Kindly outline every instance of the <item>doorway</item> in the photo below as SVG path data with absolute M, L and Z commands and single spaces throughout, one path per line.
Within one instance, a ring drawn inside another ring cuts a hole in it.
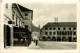
M 11 45 L 10 40 L 10 27 L 8 25 L 4 25 L 4 49 L 6 46 L 10 46 Z

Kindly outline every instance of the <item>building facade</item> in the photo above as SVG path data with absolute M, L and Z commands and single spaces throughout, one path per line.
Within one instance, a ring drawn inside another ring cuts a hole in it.
M 76 42 L 77 40 L 77 22 L 49 22 L 51 23 L 47 23 L 46 26 L 45 24 L 41 30 L 41 37 L 40 35 L 41 39 L 41 40 L 48 41 L 64 41 L 68 42 L 66 41 L 71 42 Z
M 19 7 L 21 10 L 23 17 L 24 15 L 24 20 L 23 21 L 26 29 L 27 28 L 28 28 L 30 32 L 31 30 L 32 32 L 32 26 L 33 14 L 33 10 L 26 8 L 20 5 L 19 6 Z
M 13 23 L 11 23 L 9 22 L 12 21 L 13 22 L 12 15 L 11 16 L 12 12 L 11 10 L 12 10 L 11 6 L 12 8 L 12 4 L 6 4 L 8 3 L 4 4 L 4 18 L 3 16 L 4 20 L 4 47 L 8 46 L 12 46 L 13 44 L 12 38 L 9 38 L 13 36 Z
M 31 25 L 30 25 L 30 27 L 27 27 L 27 28 L 25 26 L 28 25 L 29 26 L 29 24 L 27 22 L 25 22 L 25 19 L 29 18 L 27 21 L 29 21 L 30 22 L 30 24 L 32 24 L 32 15 L 33 15 L 33 13 L 30 14 L 29 17 L 25 17 L 24 13 L 25 14 L 24 10 L 22 11 L 22 9 L 24 9 L 25 8 L 27 14 L 29 12 L 29 9 L 26 8 L 25 7 L 22 7 L 22 8 L 20 7 L 21 5 L 15 3 L 7 3 L 4 5 L 4 48 L 8 46 L 14 46 L 17 45 L 18 47 L 19 45 L 21 46 L 20 44 L 22 44 L 23 46 L 27 44 L 25 42 L 28 42 L 28 38 L 31 37 L 30 35 L 31 34 L 31 29 L 28 28 L 31 28 Z M 24 24 L 27 23 L 26 25 Z M 33 12 L 32 10 L 31 12 Z M 26 41 L 24 42 L 24 41 Z M 29 20 L 30 20 L 30 21 Z M 29 33 L 29 34 L 28 34 Z M 29 36 L 28 35 L 29 35 Z

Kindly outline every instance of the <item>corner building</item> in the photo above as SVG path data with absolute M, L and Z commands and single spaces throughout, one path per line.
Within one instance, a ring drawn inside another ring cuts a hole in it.
M 32 28 L 31 30 L 32 26 L 31 24 L 32 24 L 33 12 L 34 11 L 29 9 L 25 7 L 24 7 L 19 4 L 15 3 L 5 3 L 4 6 L 4 15 L 3 13 L 4 25 L 3 23 L 4 27 L 4 37 L 3 35 L 4 39 L 3 37 L 4 44 L 4 48 L 6 48 L 10 46 L 26 46 L 30 44 L 30 41 L 31 37 L 30 39 L 31 35 Z M 26 24 L 25 25 L 25 23 L 26 23 Z M 29 27 L 28 28 L 28 26 L 29 26 Z
M 76 42 L 77 40 L 77 22 L 50 22 L 48 23 L 42 27 L 41 32 L 41 37 L 40 35 L 41 39 L 41 40 L 46 41 L 58 41 L 63 42 L 61 41 L 68 42 Z

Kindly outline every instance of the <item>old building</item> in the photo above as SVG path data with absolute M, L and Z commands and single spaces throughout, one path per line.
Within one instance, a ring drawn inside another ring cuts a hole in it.
M 40 35 L 41 39 L 41 40 L 45 40 L 46 42 L 46 40 L 51 41 L 69 41 L 69 42 L 73 41 L 77 41 L 77 22 L 50 22 L 48 23 L 42 27 L 41 32 L 41 37 Z
M 30 39 L 31 35 L 30 36 L 31 32 L 32 25 L 31 27 L 32 22 L 32 18 L 33 12 L 32 10 L 30 11 L 31 10 L 24 7 L 21 6 L 21 5 L 14 3 L 6 3 L 4 7 L 4 47 L 11 46 L 19 45 L 18 46 L 20 45 L 21 46 L 20 44 L 24 45 L 23 46 L 29 43 L 25 43 L 27 42 L 31 42 L 29 41 L 27 40 Z M 26 21 L 27 19 L 27 23 Z M 26 23 L 26 24 L 25 25 L 25 23 Z M 26 25 L 27 25 L 27 26 L 26 27 Z M 28 26 L 29 26 L 29 27 L 28 28 Z
M 9 4 L 8 3 L 4 4 L 4 12 L 3 17 L 4 15 L 3 19 L 4 17 L 4 47 L 8 46 L 12 46 L 13 44 L 13 39 L 12 41 L 13 37 L 12 39 L 13 35 L 13 26 L 14 22 L 12 18 L 12 7 L 11 9 L 12 5 L 13 4 Z
M 33 10 L 26 8 L 20 5 L 19 6 L 19 7 L 21 10 L 23 17 L 24 15 L 24 20 L 23 21 L 26 29 L 27 28 L 28 28 L 30 32 L 31 30 L 32 32 L 32 26 L 33 14 Z
M 32 40 L 37 40 L 35 39 L 39 40 L 40 32 L 40 27 L 36 27 L 35 25 L 32 25 Z

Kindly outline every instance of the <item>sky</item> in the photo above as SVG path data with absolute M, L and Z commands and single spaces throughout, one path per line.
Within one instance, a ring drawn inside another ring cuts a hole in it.
M 39 26 L 40 24 L 41 27 L 49 22 L 55 22 L 54 18 L 55 19 L 56 16 L 58 18 L 58 22 L 76 22 L 77 21 L 76 17 L 77 19 L 76 15 L 77 17 L 77 12 L 76 14 L 77 9 L 75 8 L 77 8 L 76 4 L 60 4 L 46 3 L 40 3 L 34 2 L 36 3 L 21 3 L 19 4 L 29 9 L 33 10 L 33 21 L 32 21 L 35 26 Z

